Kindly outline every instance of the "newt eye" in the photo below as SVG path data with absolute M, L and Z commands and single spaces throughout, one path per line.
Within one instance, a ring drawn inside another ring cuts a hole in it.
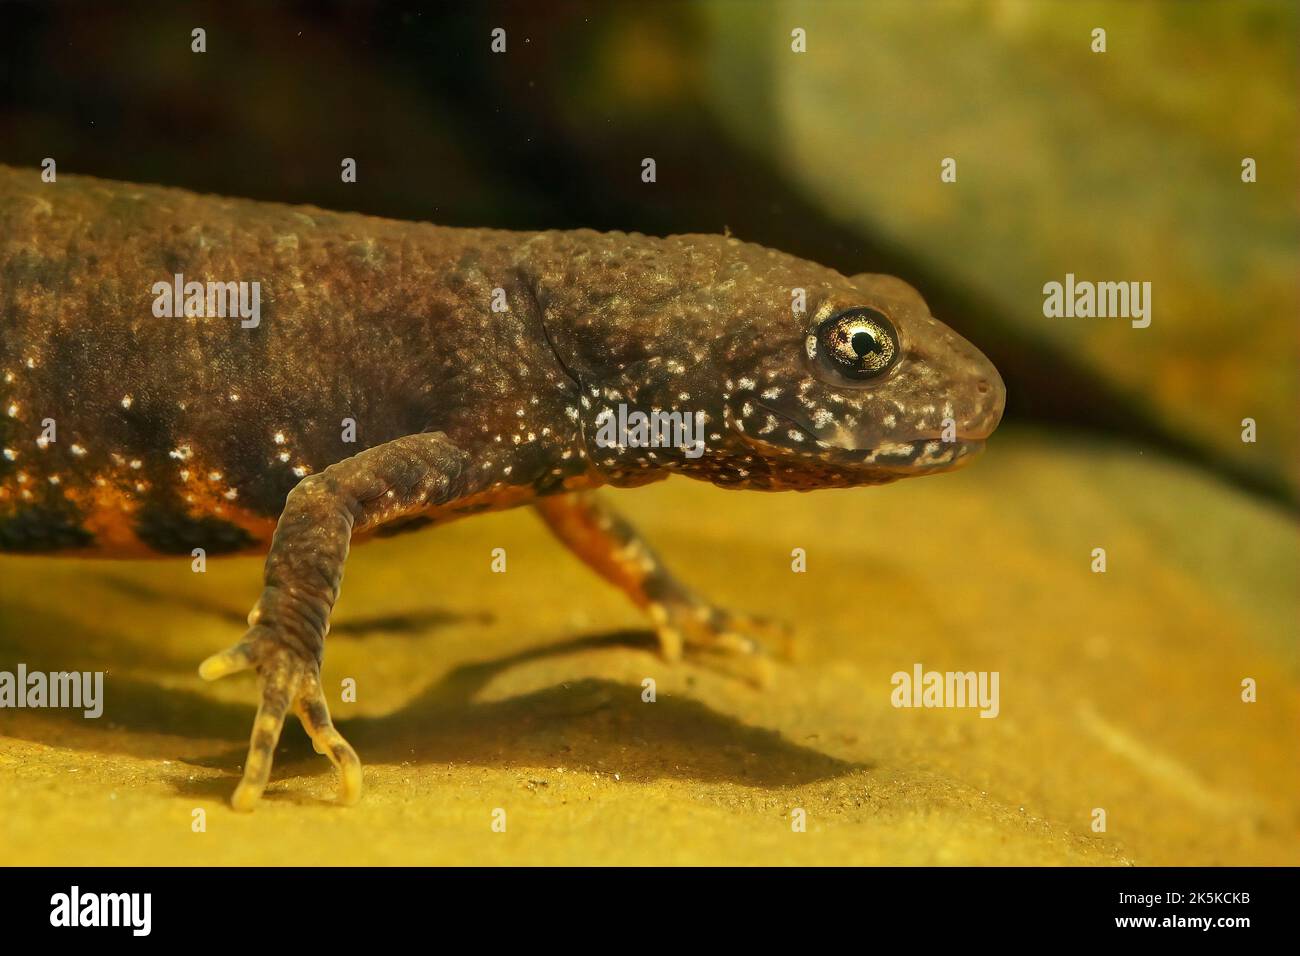
M 882 375 L 894 364 L 900 352 L 896 333 L 889 321 L 882 313 L 872 308 L 864 307 L 845 311 L 824 320 L 815 332 L 817 350 L 836 371 L 855 380 L 871 379 Z

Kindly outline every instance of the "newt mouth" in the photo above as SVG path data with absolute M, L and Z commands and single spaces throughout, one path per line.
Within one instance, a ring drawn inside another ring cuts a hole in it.
M 937 473 L 961 467 L 981 453 L 985 446 L 984 438 L 959 437 L 954 441 L 943 441 L 939 435 L 926 435 L 906 440 L 888 440 L 874 446 L 854 448 L 833 443 L 821 438 L 807 425 L 788 414 L 760 405 L 763 410 L 777 420 L 777 427 L 765 429 L 754 435 L 741 429 L 741 435 L 747 443 L 773 454 L 821 460 L 848 469 L 890 473 L 898 476 Z
M 862 459 L 864 464 L 898 468 L 911 472 L 932 472 L 952 470 L 965 464 L 983 451 L 986 443 L 982 440 L 958 440 L 951 442 L 944 442 L 937 438 L 924 438 L 902 443 L 886 443 L 872 450 Z

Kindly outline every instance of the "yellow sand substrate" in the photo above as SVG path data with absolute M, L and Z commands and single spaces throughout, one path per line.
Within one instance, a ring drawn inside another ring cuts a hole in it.
M 334 806 L 335 772 L 291 719 L 265 800 L 251 816 L 229 810 L 256 703 L 249 676 L 205 685 L 196 665 L 234 640 L 259 587 L 259 560 L 213 561 L 201 576 L 184 560 L 126 563 L 0 558 L 0 669 L 107 670 L 105 715 L 97 721 L 59 710 L 0 710 L 0 864 L 74 864 L 1228 864 L 1300 862 L 1300 691 L 1296 648 L 1298 545 L 1294 518 L 1182 465 L 1130 448 L 1003 430 L 981 461 L 959 473 L 881 488 L 797 495 L 729 493 L 683 479 L 612 495 L 683 578 L 720 603 L 789 620 L 800 634 L 800 660 L 777 665 L 775 683 L 761 692 L 698 664 L 664 665 L 637 611 L 557 546 L 527 509 L 373 543 L 352 552 L 323 673 L 336 721 L 364 760 L 366 793 L 356 808 Z M 889 677 L 920 662 L 926 669 L 999 671 L 1002 710 L 995 720 L 968 710 L 894 709 Z M 490 573 L 491 550 L 506 548 L 507 573 Z M 791 572 L 791 549 L 807 549 L 807 573 Z M 1242 679 L 1256 679 L 1259 702 L 1241 702 Z M 1090 571 L 1095 547 L 1107 549 L 1107 573 Z M 356 680 L 357 703 L 339 701 L 346 678 Z M 657 701 L 642 701 L 644 679 L 656 680 Z M 807 832 L 791 829 L 795 808 L 806 811 Z M 1091 829 L 1096 808 L 1106 811 L 1106 832 Z M 505 833 L 492 830 L 495 810 L 505 811 Z

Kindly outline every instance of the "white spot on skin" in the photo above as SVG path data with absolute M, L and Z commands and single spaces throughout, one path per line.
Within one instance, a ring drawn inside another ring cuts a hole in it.
M 133 403 L 133 397 L 129 394 L 122 396 L 121 405 L 124 409 L 130 409 Z
M 9 461 L 15 461 L 17 457 L 17 453 L 12 449 L 6 447 L 3 451 L 3 457 Z

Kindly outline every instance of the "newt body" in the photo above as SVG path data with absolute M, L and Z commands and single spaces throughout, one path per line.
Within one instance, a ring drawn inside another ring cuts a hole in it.
M 872 484 L 952 469 L 980 450 L 1001 417 L 1005 391 L 995 369 L 974 347 L 930 315 L 918 293 L 890 276 L 853 276 L 728 237 L 453 229 L 68 176 L 46 185 L 33 170 L 0 171 L 0 551 L 118 557 L 267 550 L 266 585 L 242 642 L 203 665 L 207 678 L 254 667 L 262 680 L 262 703 L 235 805 L 251 808 L 265 785 L 283 717 L 294 708 L 316 744 L 342 770 L 345 802 L 360 793 L 360 763 L 330 723 L 317 671 L 351 540 L 531 502 L 561 540 L 650 613 L 668 657 L 688 649 L 751 654 L 745 620 L 710 607 L 674 580 L 628 526 L 589 493 L 601 485 L 632 486 L 680 474 L 736 489 L 804 490 Z M 258 282 L 261 318 L 254 328 L 229 315 L 157 316 L 155 287 L 181 274 L 186 282 Z M 700 423 L 704 450 L 597 439 L 611 415 L 677 413 Z

